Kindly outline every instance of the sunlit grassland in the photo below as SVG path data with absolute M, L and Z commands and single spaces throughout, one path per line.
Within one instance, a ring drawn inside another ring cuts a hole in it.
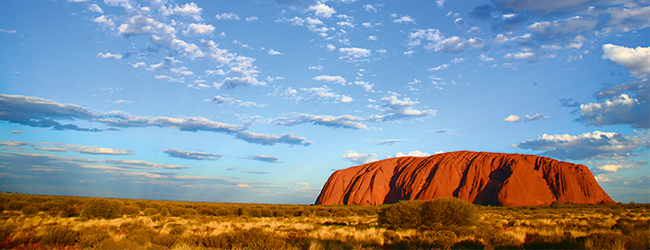
M 198 249 L 205 248 L 228 249 L 236 248 L 271 249 L 413 249 L 421 248 L 510 249 L 560 248 L 581 249 L 648 249 L 650 218 L 650 206 L 645 204 L 587 205 L 554 204 L 550 206 L 528 207 L 490 207 L 476 206 L 474 222 L 461 225 L 428 224 L 414 228 L 397 227 L 385 224 L 380 218 L 387 207 L 329 206 L 214 203 L 114 199 L 31 195 L 0 193 L 0 240 L 0 248 L 117 249 Z

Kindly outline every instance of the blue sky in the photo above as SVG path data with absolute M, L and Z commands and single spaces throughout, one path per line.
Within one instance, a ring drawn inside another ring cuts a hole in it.
M 323 1 L 259 0 L 243 1 L 83 0 L 23 1 L 0 1 L 0 190 L 27 193 L 227 202 L 312 203 L 332 171 L 376 160 L 405 155 L 421 156 L 461 150 L 535 154 L 588 166 L 604 190 L 618 202 L 650 202 L 649 134 L 650 12 L 649 1 L 517 0 L 468 1 L 383 1 L 341 0 Z

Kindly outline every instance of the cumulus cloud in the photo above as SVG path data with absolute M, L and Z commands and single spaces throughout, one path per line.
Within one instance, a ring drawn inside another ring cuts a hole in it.
M 534 139 L 513 145 L 513 147 L 541 151 L 543 155 L 555 158 L 576 160 L 605 159 L 629 155 L 633 153 L 639 148 L 644 149 L 650 148 L 650 134 L 646 131 L 637 131 L 627 136 L 614 132 L 607 132 L 595 131 L 577 135 L 561 134 L 552 135 L 544 134 Z
M 366 49 L 362 48 L 349 47 L 347 48 L 339 48 L 339 51 L 341 55 L 340 59 L 343 60 L 351 61 L 355 61 L 361 58 L 369 57 L 372 53 L 371 50 Z
M 319 125 L 324 126 L 337 128 L 360 129 L 365 129 L 367 126 L 361 123 L 364 119 L 350 115 L 335 116 L 323 115 L 297 114 L 286 117 L 275 118 L 272 122 L 277 125 L 288 126 L 294 126 L 300 124 L 307 123 L 311 123 L 315 125 Z
M 347 151 L 347 153 L 342 155 L 342 158 L 348 160 L 357 164 L 363 164 L 371 162 L 376 160 L 376 158 L 377 154 L 371 153 L 364 154 L 362 153 L 358 153 L 354 151 Z
M 412 151 L 407 154 L 403 154 L 402 152 L 398 152 L 395 156 L 396 157 L 403 157 L 407 156 L 418 157 L 426 157 L 431 156 L 431 154 L 419 151 L 420 150 L 414 150 L 416 151 Z
M 385 97 L 380 100 L 385 104 L 383 106 L 384 110 L 384 114 L 380 115 L 375 115 L 367 119 L 369 121 L 384 121 L 382 122 L 390 121 L 406 119 L 421 118 L 432 117 L 438 112 L 435 110 L 418 110 L 412 107 L 419 102 L 413 101 L 409 98 L 405 98 L 401 100 L 394 95 L 392 96 Z
M 520 122 L 521 120 L 521 118 L 519 116 L 515 115 L 509 115 L 508 117 L 504 118 L 504 121 L 513 123 L 514 122 Z
M 187 151 L 179 150 L 175 148 L 172 148 L 168 149 L 164 149 L 163 152 L 165 153 L 170 157 L 185 159 L 198 160 L 218 160 L 223 156 L 219 154 L 208 153 L 200 151 Z
M 239 16 L 237 14 L 230 12 L 232 13 L 222 13 L 218 14 L 215 16 L 216 20 L 240 20 Z
M 318 81 L 335 83 L 343 85 L 347 82 L 346 81 L 343 77 L 339 76 L 321 75 L 314 77 L 313 79 Z
M 188 35 L 207 35 L 212 34 L 212 33 L 215 29 L 215 27 L 211 25 L 207 24 L 201 24 L 193 23 L 189 25 L 187 29 L 183 31 L 183 34 Z
M 276 51 L 272 49 L 271 48 L 268 52 L 269 55 L 284 55 L 280 52 Z
M 398 18 L 397 19 L 397 15 L 394 14 L 390 17 L 396 18 L 392 20 L 394 21 L 392 22 L 399 23 L 415 23 L 415 19 L 407 15 L 408 16 L 401 16 Z
M 546 116 L 545 116 L 541 114 L 538 113 L 532 116 L 526 115 L 526 117 L 527 121 L 542 120 L 548 119 L 550 117 Z
M 113 54 L 109 52 L 103 53 L 101 53 L 101 52 L 97 54 L 98 59 L 99 58 L 110 59 L 120 59 L 124 56 L 118 53 L 114 54 Z
M 567 35 L 575 36 L 575 34 L 579 34 L 584 32 L 591 31 L 595 29 L 599 19 L 595 18 L 578 16 L 574 16 L 566 19 L 556 20 L 552 22 L 547 21 L 537 22 L 528 26 L 527 28 L 532 31 L 536 32 L 542 36 L 547 37 L 555 37 Z
M 650 47 L 645 47 L 629 48 L 612 44 L 604 44 L 602 47 L 604 53 L 603 58 L 611 60 L 627 68 L 634 76 L 638 78 L 642 78 L 646 77 L 649 72 L 650 74 Z
M 307 93 L 307 95 L 298 95 L 298 91 L 292 88 L 287 89 L 281 96 L 286 99 L 295 99 L 294 103 L 297 104 L 312 101 L 319 100 L 334 99 L 338 102 L 347 103 L 354 101 L 351 97 L 333 92 L 331 88 L 330 88 L 325 85 L 321 87 L 305 88 L 301 88 L 300 90 Z
M 433 29 L 431 28 L 426 30 L 422 29 L 418 29 L 414 31 L 409 34 L 409 40 L 407 44 L 410 47 L 423 46 L 426 50 L 438 52 L 439 51 L 451 53 L 458 53 L 464 50 L 466 43 L 473 44 L 460 37 L 456 36 L 449 37 L 445 37 L 438 29 Z M 475 40 L 474 43 L 475 45 L 478 40 Z
M 128 19 L 127 22 L 121 25 L 117 28 L 120 35 L 125 36 L 133 36 L 137 35 L 153 33 L 158 23 L 152 18 L 147 17 L 142 15 L 137 15 Z
M 327 5 L 320 2 L 316 4 L 311 6 L 306 10 L 311 11 L 313 11 L 315 15 L 316 15 L 323 18 L 329 18 L 334 14 L 337 12 L 332 8 Z
M 650 101 L 650 91 L 648 78 L 640 81 L 609 86 L 602 89 L 595 94 L 597 98 L 604 101 L 595 103 L 581 104 L 574 102 L 573 106 L 579 106 L 580 117 L 578 121 L 594 126 L 616 125 L 621 124 L 630 125 L 636 128 L 646 128 L 650 127 L 650 108 L 648 104 Z
M 277 157 L 264 155 L 254 155 L 256 156 L 240 157 L 241 158 L 246 159 L 259 161 L 273 163 L 279 163 L 283 162 Z

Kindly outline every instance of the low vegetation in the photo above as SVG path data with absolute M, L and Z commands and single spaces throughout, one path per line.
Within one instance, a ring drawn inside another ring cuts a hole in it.
M 0 249 L 250 249 L 551 249 L 648 249 L 650 237 L 650 204 L 591 205 L 553 204 L 548 206 L 528 207 L 485 207 L 473 205 L 455 198 L 445 198 L 432 201 L 402 201 L 396 204 L 375 207 L 208 203 L 49 196 L 0 193 Z

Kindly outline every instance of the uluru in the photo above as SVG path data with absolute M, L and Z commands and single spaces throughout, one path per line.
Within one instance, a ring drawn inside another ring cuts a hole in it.
M 319 205 L 378 205 L 395 203 L 401 200 L 429 200 L 453 196 L 475 204 L 499 206 L 533 206 L 549 204 L 553 202 L 585 204 L 608 204 L 615 203 L 598 184 L 589 169 L 583 165 L 560 161 L 551 158 L 534 155 L 464 151 L 441 153 L 426 157 L 398 157 L 373 162 L 336 171 L 328 179 L 315 203 Z

